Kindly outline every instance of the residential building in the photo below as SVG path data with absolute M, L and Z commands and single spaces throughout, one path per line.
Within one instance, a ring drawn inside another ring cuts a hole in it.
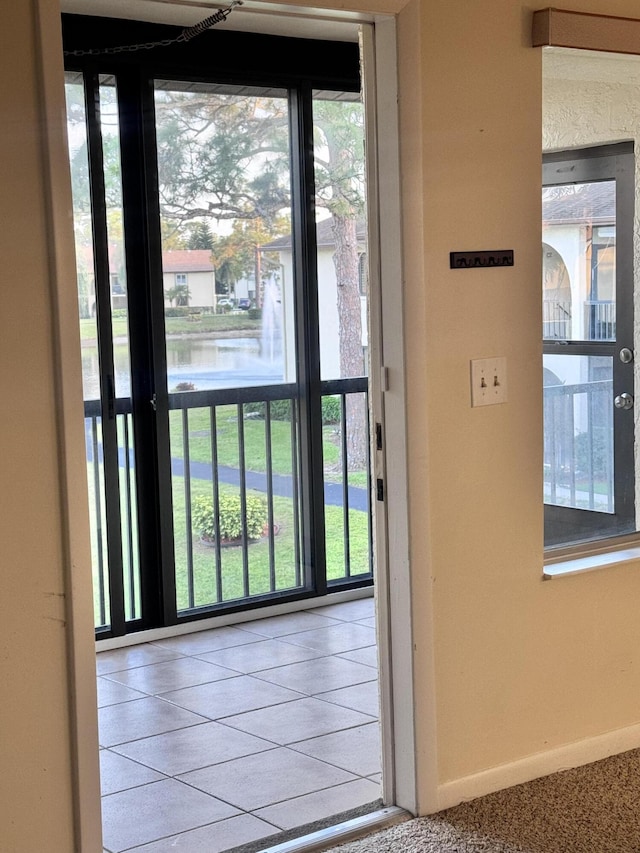
M 162 252 L 163 278 L 166 304 L 179 304 L 192 307 L 216 308 L 215 272 L 211 259 L 211 251 L 204 249 L 185 250 L 166 250 Z M 185 288 L 181 297 L 174 288 Z
M 322 379 L 340 378 L 340 325 L 338 309 L 336 273 L 334 261 L 335 241 L 332 231 L 332 218 L 325 218 L 316 224 L 319 328 L 322 342 L 320 353 Z M 278 258 L 279 270 L 269 280 L 269 286 L 277 288 L 284 298 L 282 309 L 284 316 L 293 316 L 292 289 L 285 284 L 293 280 L 294 267 L 291 235 L 286 235 L 261 246 L 260 250 Z M 364 358 L 366 354 L 368 332 L 367 325 L 366 232 L 364 220 L 357 222 L 356 236 L 358 245 L 361 302 L 361 338 Z M 293 341 L 285 342 L 285 352 L 293 353 Z M 294 326 L 285 324 L 284 328 L 292 335 Z

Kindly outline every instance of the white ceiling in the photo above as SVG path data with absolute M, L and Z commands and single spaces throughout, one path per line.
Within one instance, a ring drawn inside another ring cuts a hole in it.
M 306 37 L 344 41 L 358 41 L 358 23 L 371 20 L 370 16 L 357 13 L 342 12 L 272 3 L 262 3 L 257 0 L 243 0 L 243 4 L 233 10 L 226 22 L 216 25 L 216 29 L 227 29 L 297 37 Z M 225 7 L 227 3 L 208 0 L 61 0 L 62 12 L 146 21 L 181 26 L 192 26 L 215 12 L 218 8 Z

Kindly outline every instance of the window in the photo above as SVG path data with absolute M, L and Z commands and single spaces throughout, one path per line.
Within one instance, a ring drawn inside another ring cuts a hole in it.
M 633 300 L 632 271 L 633 179 L 634 161 L 632 145 L 622 144 L 549 155 L 544 158 L 542 202 L 544 434 L 545 545 L 565 545 L 635 531 L 634 483 L 633 360 Z

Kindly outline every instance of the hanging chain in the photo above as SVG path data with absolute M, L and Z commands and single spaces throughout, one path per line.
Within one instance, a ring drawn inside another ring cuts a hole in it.
M 213 14 L 195 25 L 184 29 L 174 38 L 150 42 L 128 45 L 124 45 L 104 48 L 82 49 L 70 51 L 64 51 L 64 55 L 77 57 L 84 56 L 110 55 L 141 50 L 148 50 L 158 47 L 164 47 L 179 43 L 186 43 L 211 27 L 226 20 L 236 6 L 242 5 L 243 0 L 233 0 L 228 6 L 218 10 Z

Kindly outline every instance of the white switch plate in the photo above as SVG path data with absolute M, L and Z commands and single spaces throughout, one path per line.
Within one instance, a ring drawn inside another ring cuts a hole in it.
M 507 399 L 507 380 L 506 357 L 494 357 L 490 358 L 471 360 L 471 403 L 473 407 L 505 403 Z

